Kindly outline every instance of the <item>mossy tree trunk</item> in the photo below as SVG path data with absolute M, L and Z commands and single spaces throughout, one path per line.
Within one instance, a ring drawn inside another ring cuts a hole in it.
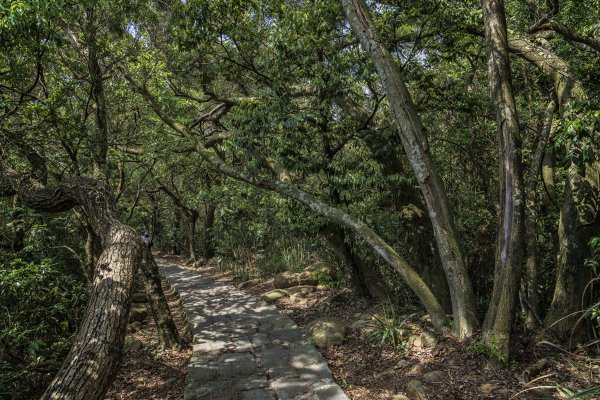
M 424 197 L 442 263 L 451 294 L 454 320 L 454 329 L 459 338 L 466 338 L 473 334 L 477 325 L 477 316 L 473 292 L 452 215 L 441 179 L 434 165 L 421 121 L 399 68 L 386 46 L 382 43 L 364 0 L 342 0 L 342 4 L 354 33 L 365 50 L 371 57 L 375 65 L 387 98 L 403 146 Z
M 90 297 L 84 317 L 73 345 L 67 358 L 41 399 L 76 399 L 87 400 L 102 399 L 115 376 L 121 359 L 133 285 L 133 274 L 142 261 L 143 244 L 136 232 L 119 220 L 114 199 L 107 186 L 100 181 L 81 178 L 66 179 L 52 188 L 42 188 L 24 184 L 20 177 L 10 175 L 5 171 L 0 171 L 0 196 L 17 195 L 24 205 L 43 212 L 62 212 L 77 206 L 82 207 L 103 244 L 103 250 L 95 266 L 94 277 L 90 292 Z
M 499 359 L 506 362 L 508 358 L 510 339 L 515 313 L 516 302 L 525 247 L 524 234 L 524 217 L 523 178 L 521 159 L 520 136 L 508 54 L 508 46 L 504 4 L 502 0 L 483 0 L 483 9 L 487 50 L 489 60 L 488 69 L 491 97 L 496 113 L 499 151 L 500 211 L 495 263 L 494 284 L 489 306 L 483 326 L 482 336 L 486 344 L 495 350 Z

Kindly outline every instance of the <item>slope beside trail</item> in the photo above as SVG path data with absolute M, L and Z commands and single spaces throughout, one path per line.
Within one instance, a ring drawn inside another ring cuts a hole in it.
M 190 361 L 184 399 L 189 400 L 345 400 L 349 399 L 334 380 L 331 371 L 322 356 L 306 338 L 304 332 L 287 317 L 279 313 L 276 308 L 238 290 L 232 286 L 203 277 L 199 273 L 164 259 L 157 258 L 161 273 L 180 294 L 187 317 L 188 326 L 193 336 L 193 353 Z

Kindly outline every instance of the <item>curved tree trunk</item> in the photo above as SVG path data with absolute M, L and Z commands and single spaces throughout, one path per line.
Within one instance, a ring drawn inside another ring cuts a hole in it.
M 477 325 L 477 317 L 474 296 L 464 259 L 442 182 L 433 163 L 420 119 L 404 81 L 402 74 L 388 50 L 382 43 L 376 30 L 364 0 L 342 0 L 342 4 L 354 32 L 363 47 L 370 55 L 375 65 L 387 96 L 401 140 L 424 197 L 433 229 L 438 249 L 450 290 L 452 301 L 455 331 L 459 338 L 465 338 L 472 335 Z
M 145 247 L 143 257 L 142 268 L 141 268 L 144 278 L 145 291 L 148 296 L 149 302 L 149 307 L 157 327 L 158 333 L 159 346 L 166 349 L 175 348 L 180 347 L 182 342 L 178 331 L 173 319 L 167 302 L 162 289 L 158 267 L 151 252 Z
M 59 212 L 68 210 L 76 206 L 82 206 L 95 231 L 103 242 L 103 251 L 96 264 L 94 279 L 86 312 L 72 348 L 61 368 L 44 394 L 41 399 L 69 399 L 94 400 L 103 398 L 118 369 L 121 358 L 133 284 L 133 274 L 140 264 L 142 258 L 143 244 L 135 232 L 119 220 L 113 196 L 105 185 L 99 181 L 82 178 L 66 179 L 54 188 L 37 188 L 26 186 L 16 177 L 8 176 L 5 171 L 1 171 L 0 182 L 0 196 L 18 194 L 21 201 L 26 205 L 36 210 L 48 212 Z
M 275 192 L 298 201 L 322 216 L 353 231 L 371 245 L 374 250 L 385 259 L 387 263 L 399 273 L 417 296 L 430 315 L 433 323 L 438 329 L 447 330 L 449 324 L 443 309 L 426 284 L 409 264 L 388 244 L 367 225 L 360 220 L 338 209 L 328 205 L 311 195 L 289 184 L 277 180 L 262 178 L 249 174 L 223 161 L 219 156 L 208 149 L 192 134 L 182 125 L 175 121 L 165 114 L 156 100 L 147 89 L 136 84 L 130 75 L 125 76 L 140 94 L 146 99 L 158 117 L 171 128 L 189 140 L 198 154 L 215 169 L 223 174 L 257 187 Z
M 483 0 L 483 9 L 487 47 L 489 62 L 488 75 L 490 83 L 491 96 L 496 112 L 497 129 L 499 138 L 500 186 L 500 220 L 496 251 L 494 285 L 489 307 L 484 322 L 482 335 L 486 344 L 497 351 L 501 361 L 508 362 L 510 339 L 513 324 L 523 256 L 525 246 L 524 239 L 524 203 L 523 199 L 521 154 L 518 122 L 512 86 L 512 81 L 508 53 L 507 33 L 503 0 Z

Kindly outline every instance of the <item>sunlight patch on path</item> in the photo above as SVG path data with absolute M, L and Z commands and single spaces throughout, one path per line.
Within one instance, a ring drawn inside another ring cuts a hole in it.
M 187 317 L 188 325 L 193 337 L 193 354 L 190 362 L 184 400 L 349 400 L 335 381 L 331 372 L 322 356 L 307 340 L 303 332 L 287 317 L 279 313 L 276 308 L 254 298 L 229 285 L 205 278 L 196 272 L 157 258 L 161 273 L 180 294 Z

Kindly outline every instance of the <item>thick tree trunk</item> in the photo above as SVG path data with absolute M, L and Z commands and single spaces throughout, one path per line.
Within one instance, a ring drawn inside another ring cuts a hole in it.
M 424 197 L 433 229 L 439 253 L 449 286 L 452 299 L 455 332 L 461 339 L 472 335 L 477 325 L 477 318 L 473 292 L 456 231 L 442 182 L 437 172 L 430 154 L 426 136 L 423 131 L 422 124 L 404 81 L 402 74 L 390 53 L 380 40 L 364 0 L 342 0 L 342 4 L 355 34 L 363 47 L 370 55 L 375 65 L 387 96 L 403 145 Z
M 206 208 L 205 218 L 203 226 L 202 247 L 203 257 L 207 260 L 215 256 L 214 241 L 214 230 L 213 232 L 215 218 L 216 208 L 215 204 L 209 203 Z
M 488 73 L 491 91 L 491 96 L 496 112 L 497 127 L 499 139 L 500 185 L 500 220 L 497 243 L 493 291 L 483 327 L 483 339 L 489 347 L 495 348 L 501 361 L 508 361 L 510 338 L 515 313 L 516 299 L 519 287 L 521 269 L 525 245 L 524 240 L 524 203 L 523 199 L 521 153 L 518 123 L 514 98 L 508 52 L 507 33 L 503 0 L 483 0 L 483 9 L 489 65 Z
M 563 340 L 573 339 L 577 340 L 581 339 L 584 333 L 582 324 L 578 323 L 582 311 L 589 302 L 584 296 L 585 287 L 591 278 L 591 269 L 585 266 L 583 261 L 590 256 L 588 242 L 592 234 L 594 220 L 586 221 L 579 212 L 577 205 L 585 200 L 577 197 L 578 188 L 586 184 L 577 171 L 577 166 L 572 164 L 569 169 L 565 188 L 564 199 L 559 222 L 559 251 L 557 265 L 556 283 L 551 304 L 545 319 L 545 326 L 549 328 Z
M 141 263 L 143 244 L 136 233 L 128 226 L 119 221 L 114 199 L 107 187 L 102 182 L 82 178 L 68 179 L 51 189 L 42 189 L 27 187 L 16 177 L 10 176 L 4 171 L 0 171 L 0 196 L 18 194 L 23 204 L 40 211 L 51 212 L 65 211 L 78 205 L 82 207 L 102 241 L 104 249 L 96 265 L 94 279 L 86 312 L 72 348 L 63 365 L 41 399 L 69 399 L 94 400 L 103 398 L 118 369 L 121 357 L 130 305 L 130 297 L 133 286 L 133 274 Z
M 182 342 L 176 326 L 174 322 L 167 302 L 162 289 L 158 267 L 151 253 L 148 249 L 144 249 L 143 260 L 141 269 L 144 277 L 144 285 L 149 301 L 150 310 L 157 327 L 158 332 L 159 346 L 165 349 L 178 348 L 181 346 Z

